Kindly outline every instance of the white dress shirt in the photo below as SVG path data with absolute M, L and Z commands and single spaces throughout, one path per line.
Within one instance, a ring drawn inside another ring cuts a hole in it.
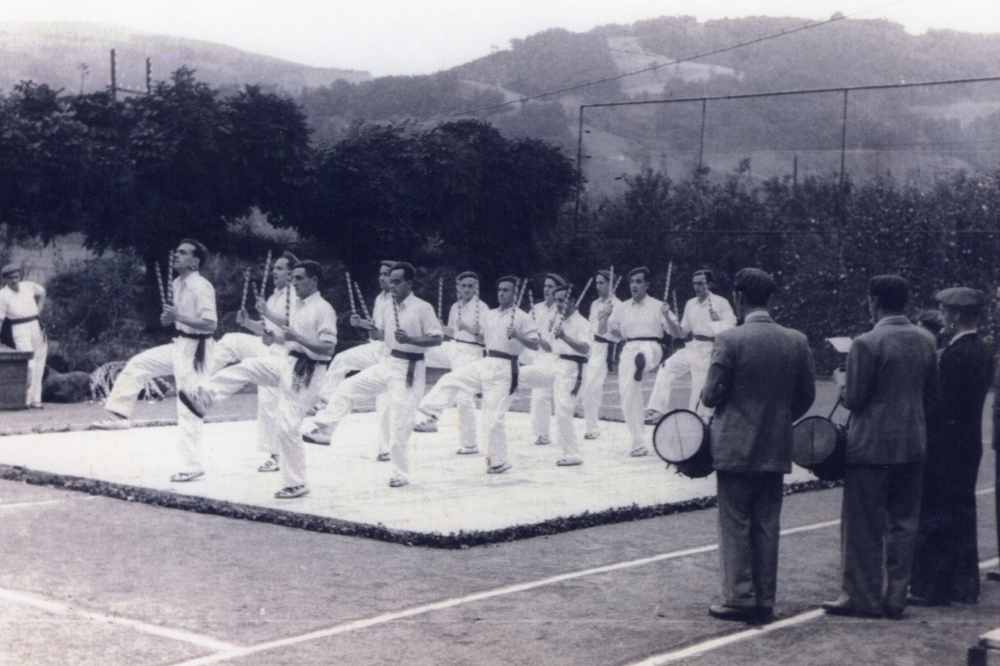
M 513 320 L 515 330 L 527 339 L 538 340 L 538 334 L 536 323 L 529 315 L 519 308 L 512 306 L 504 311 L 499 308 L 488 311 L 481 321 L 486 349 L 490 351 L 495 351 L 517 356 L 523 352 L 525 347 L 519 340 L 507 337 L 507 330 L 511 323 L 512 309 L 514 313 Z
M 410 344 L 402 344 L 396 340 L 395 333 L 397 328 L 396 321 L 398 316 L 399 328 L 411 337 L 438 336 L 443 336 L 442 328 L 433 308 L 430 304 L 411 293 L 398 305 L 396 312 L 391 310 L 386 313 L 385 332 L 385 341 L 389 349 L 409 353 L 425 354 L 427 348 Z M 389 296 L 390 308 L 393 307 L 391 294 Z
M 459 329 L 459 322 L 471 327 L 478 323 L 482 326 L 483 319 L 490 310 L 489 306 L 477 297 L 473 297 L 468 303 L 457 302 L 452 305 L 449 312 L 448 325 L 454 332 L 453 336 L 455 340 L 474 343 L 478 343 L 475 336 L 467 331 Z
M 317 291 L 304 299 L 299 299 L 291 317 L 291 324 L 290 328 L 298 334 L 312 341 L 318 341 L 337 345 L 337 332 L 336 313 L 333 307 Z M 285 346 L 290 350 L 304 353 L 311 359 L 323 362 L 329 361 L 331 357 L 318 354 L 296 342 L 288 341 Z
M 572 316 L 566 319 L 562 323 L 563 333 L 578 342 L 582 342 L 589 345 L 593 343 L 590 337 L 591 330 L 590 323 L 585 319 L 578 312 L 574 312 Z M 552 346 L 554 355 L 559 355 L 587 356 L 572 348 L 566 341 L 561 338 L 553 338 Z
M 178 315 L 187 318 L 204 319 L 216 323 L 217 319 L 215 290 L 212 284 L 197 272 L 193 272 L 184 277 L 177 277 L 172 281 L 173 299 Z M 180 322 L 175 322 L 176 329 L 185 333 L 203 335 L 207 333 L 203 330 L 198 330 Z
M 683 316 L 679 324 L 683 338 L 690 334 L 704 337 L 713 338 L 723 331 L 735 327 L 737 319 L 727 299 L 721 296 L 712 293 L 702 302 L 696 297 L 691 299 L 686 303 Z M 713 320 L 711 316 L 712 309 L 721 318 L 717 321 Z M 673 323 L 677 324 L 676 317 L 672 312 L 669 316 Z
M 610 302 L 612 306 L 612 311 L 621 304 L 620 300 L 613 296 L 609 296 L 608 299 L 596 299 L 591 305 L 588 320 L 592 330 L 592 335 L 601 337 L 612 342 L 617 342 L 621 337 L 612 331 L 610 325 L 610 314 L 608 318 L 609 324 L 606 326 L 604 334 L 599 332 L 600 321 L 599 316 L 599 312 Z
M 626 340 L 637 338 L 660 338 L 666 330 L 666 320 L 661 311 L 663 302 L 648 295 L 640 303 L 632 299 L 625 301 L 616 306 L 609 320 L 609 329 L 616 331 Z
M 45 295 L 45 289 L 36 283 L 22 280 L 17 291 L 12 290 L 9 286 L 3 286 L 0 290 L 0 322 L 5 318 L 20 319 L 39 315 L 35 295 Z

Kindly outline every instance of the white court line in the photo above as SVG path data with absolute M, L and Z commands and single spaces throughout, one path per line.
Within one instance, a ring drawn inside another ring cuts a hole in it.
M 99 496 L 86 496 L 82 497 L 68 497 L 59 499 L 47 500 L 42 500 L 34 502 L 12 503 L 4 504 L 0 502 L 0 511 L 12 509 L 29 508 L 40 506 L 54 505 L 72 501 L 90 500 L 97 499 Z
M 718 544 L 703 546 L 562 574 L 538 580 L 504 587 L 431 603 L 366 619 L 358 620 L 301 635 L 259 644 L 245 648 L 236 648 L 220 653 L 183 662 L 176 666 L 204 666 L 247 655 L 318 639 L 342 634 L 394 621 L 496 597 L 508 595 L 583 577 L 622 570 L 673 559 L 716 551 Z M 833 520 L 782 530 L 781 536 L 810 531 L 838 525 L 840 520 Z
M 204 636 L 180 630 L 171 629 L 120 617 L 110 613 L 88 611 L 25 593 L 10 590 L 0 589 L 0 599 L 37 608 L 53 614 L 77 616 L 90 620 L 128 627 L 142 632 L 192 644 L 211 649 L 230 651 L 236 648 L 233 645 Z

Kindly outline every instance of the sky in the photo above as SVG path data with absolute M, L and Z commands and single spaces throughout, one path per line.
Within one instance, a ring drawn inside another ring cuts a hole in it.
M 837 11 L 855 18 L 886 18 L 901 24 L 914 35 L 933 29 L 950 29 L 969 32 L 1000 33 L 1000 13 L 990 0 L 689 0 L 128 0 L 0 0 L 0 21 L 69 21 L 116 25 L 152 33 L 211 41 L 308 65 L 369 71 L 373 76 L 426 74 L 446 69 L 509 47 L 510 42 L 553 27 L 582 32 L 610 23 L 626 24 L 661 16 L 693 15 L 700 21 L 751 16 L 791 16 L 824 21 Z

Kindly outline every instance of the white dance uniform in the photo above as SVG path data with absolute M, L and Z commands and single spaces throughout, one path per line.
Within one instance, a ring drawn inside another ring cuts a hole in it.
M 586 432 L 596 434 L 599 430 L 599 412 L 603 397 L 603 388 L 609 372 L 609 354 L 613 354 L 620 337 L 611 331 L 607 324 L 604 332 L 599 331 L 600 321 L 598 314 L 610 301 L 612 309 L 620 304 L 620 300 L 610 295 L 608 299 L 598 299 L 591 303 L 589 321 L 591 327 L 590 348 L 587 370 L 580 396 L 584 412 Z
M 0 290 L 0 323 L 7 317 L 11 320 L 11 331 L 15 348 L 20 351 L 32 351 L 34 356 L 28 361 L 28 385 L 25 398 L 25 405 L 40 405 L 42 401 L 42 388 L 47 355 L 47 339 L 40 325 L 38 305 L 36 297 L 44 298 L 46 292 L 42 286 L 33 282 L 20 280 L 17 292 L 5 285 Z
M 540 388 L 531 390 L 530 411 L 532 434 L 536 439 L 540 437 L 549 438 L 551 418 L 553 410 L 553 392 L 551 388 Z M 558 309 L 554 301 L 551 306 L 542 301 L 533 306 L 532 313 L 540 339 L 552 346 L 552 326 L 554 321 L 558 316 Z M 540 348 L 534 351 L 530 350 L 526 351 L 522 359 L 526 365 L 539 365 L 551 363 L 557 358 L 553 353 Z

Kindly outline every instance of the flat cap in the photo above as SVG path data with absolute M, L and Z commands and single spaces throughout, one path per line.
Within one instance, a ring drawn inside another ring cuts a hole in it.
M 11 273 L 17 272 L 21 272 L 21 265 L 13 263 L 10 263 L 2 267 L 4 268 L 0 269 L 0 276 L 4 277 Z
M 985 299 L 982 293 L 975 289 L 967 287 L 952 287 L 940 291 L 935 294 L 935 300 L 947 306 L 954 307 L 980 307 L 984 304 Z

